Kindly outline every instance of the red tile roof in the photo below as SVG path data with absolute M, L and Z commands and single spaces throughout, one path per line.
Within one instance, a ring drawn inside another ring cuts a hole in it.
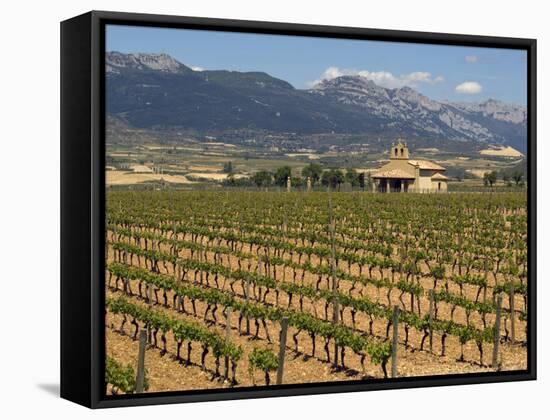
M 400 169 L 390 169 L 390 170 L 374 172 L 371 176 L 373 178 L 381 178 L 402 179 L 414 179 L 415 177 L 407 172 Z
M 433 162 L 426 160 L 409 160 L 408 163 L 414 166 L 419 166 L 420 169 L 435 170 L 445 170 L 445 168 Z
M 449 178 L 444 175 L 440 173 L 436 173 L 430 178 L 433 180 L 448 180 Z

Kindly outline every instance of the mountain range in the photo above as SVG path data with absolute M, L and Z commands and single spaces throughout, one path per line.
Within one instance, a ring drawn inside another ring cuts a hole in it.
M 221 70 L 196 71 L 166 54 L 126 54 L 109 51 L 106 55 L 106 94 L 108 115 L 119 119 L 136 128 L 165 129 L 184 128 L 206 133 L 245 129 L 279 133 L 318 134 L 324 133 L 359 134 L 389 138 L 424 139 L 437 146 L 437 140 L 478 142 L 509 145 L 525 153 L 527 139 L 526 108 L 492 99 L 476 103 L 436 101 L 407 86 L 393 89 L 385 88 L 361 76 L 343 76 L 319 82 L 310 89 L 296 89 L 289 83 L 262 72 L 242 72 Z

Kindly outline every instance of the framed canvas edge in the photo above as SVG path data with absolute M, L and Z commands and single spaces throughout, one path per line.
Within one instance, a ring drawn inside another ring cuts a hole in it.
M 305 395 L 442 386 L 465 385 L 532 380 L 536 380 L 536 40 L 527 38 L 512 38 L 389 30 L 250 21 L 97 11 L 87 13 L 91 21 L 91 41 L 90 45 L 91 63 L 91 78 L 90 89 L 91 105 L 89 146 L 91 163 L 91 223 L 90 238 L 92 267 L 90 267 L 91 281 L 90 302 L 81 302 L 90 312 L 91 324 L 89 330 L 91 336 L 89 402 L 75 401 L 91 408 L 100 408 L 144 405 Z M 113 397 L 103 396 L 104 360 L 104 293 L 103 276 L 104 270 L 105 160 L 104 76 L 104 26 L 109 23 L 145 26 L 159 26 L 292 35 L 333 37 L 454 45 L 466 45 L 482 47 L 523 49 L 527 51 L 528 79 L 528 152 L 528 267 L 529 271 L 528 292 L 528 368 L 524 371 L 516 371 L 385 379 L 370 382 L 358 381 L 274 386 L 268 388 L 245 388 L 170 392 Z
M 60 396 L 64 398 L 86 406 L 92 406 L 90 387 L 93 381 L 92 374 L 92 354 L 94 350 L 91 333 L 92 300 L 89 293 L 94 285 L 90 270 L 92 264 L 90 259 L 92 244 L 90 234 L 90 210 L 93 206 L 90 193 L 96 184 L 89 170 L 91 163 L 90 149 L 91 145 L 90 131 L 91 127 L 91 50 L 90 45 L 91 23 L 91 12 L 63 22 L 60 29 L 60 208 L 60 224 L 61 228 L 60 243 L 61 258 L 60 265 L 61 282 L 60 287 Z
M 526 370 L 506 373 L 474 374 L 402 378 L 374 381 L 369 383 L 343 382 L 292 385 L 284 386 L 275 386 L 268 388 L 263 387 L 199 391 L 167 392 L 152 394 L 144 394 L 111 398 L 100 400 L 94 408 L 128 407 L 133 406 L 218 401 L 264 398 L 268 398 L 345 393 L 354 392 L 364 392 L 449 386 L 492 384 L 510 382 L 530 381 L 537 379 Z

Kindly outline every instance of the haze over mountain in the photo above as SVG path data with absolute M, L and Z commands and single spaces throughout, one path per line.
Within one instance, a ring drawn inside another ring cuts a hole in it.
M 527 135 L 525 107 L 489 99 L 480 103 L 458 103 L 435 101 L 408 87 L 393 89 L 384 88 L 361 76 L 343 76 L 321 82 L 307 90 L 296 89 L 288 83 L 262 72 L 210 71 L 195 71 L 166 54 L 125 54 L 111 51 L 106 54 L 107 94 L 107 115 L 118 118 L 133 127 L 160 129 L 187 128 L 207 133 L 241 129 L 262 130 L 275 133 L 319 134 L 323 133 L 364 134 L 388 138 L 402 137 L 424 139 L 437 147 L 437 140 L 463 141 L 506 144 L 525 152 Z

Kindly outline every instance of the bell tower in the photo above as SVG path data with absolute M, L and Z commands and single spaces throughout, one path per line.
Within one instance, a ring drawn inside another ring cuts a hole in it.
M 409 159 L 409 153 L 408 148 L 406 142 L 401 139 L 398 139 L 396 143 L 392 144 L 390 151 L 390 158 L 391 160 L 395 159 L 402 160 L 400 159 L 407 160 Z

